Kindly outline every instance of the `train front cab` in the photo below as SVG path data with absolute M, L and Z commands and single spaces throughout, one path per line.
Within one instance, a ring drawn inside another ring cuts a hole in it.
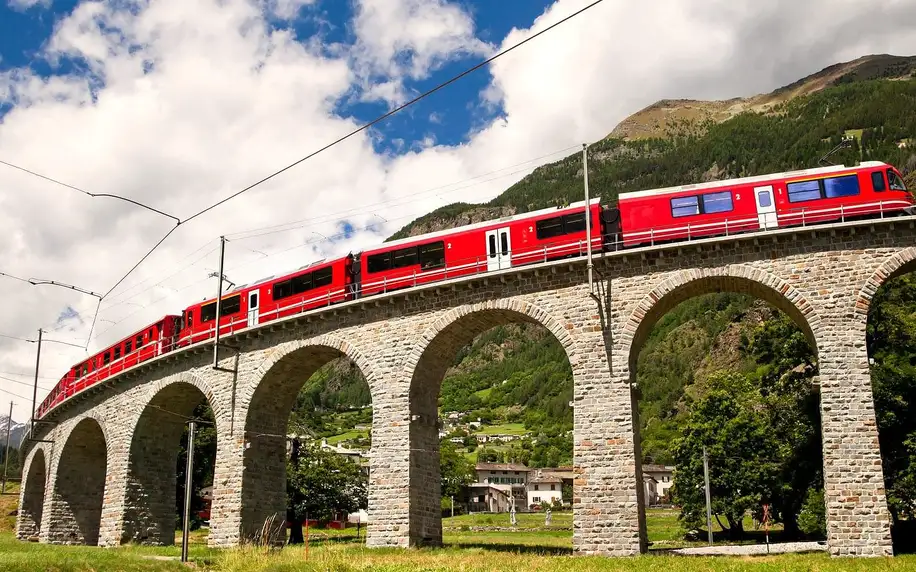
M 780 226 L 794 226 L 907 214 L 914 214 L 914 200 L 912 194 L 908 191 L 901 175 L 893 166 L 879 162 L 870 162 L 840 172 L 818 176 L 789 178 L 777 186 L 777 209 Z

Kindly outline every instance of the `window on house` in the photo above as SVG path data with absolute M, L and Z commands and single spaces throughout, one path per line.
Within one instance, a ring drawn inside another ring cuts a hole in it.
M 699 205 L 699 201 L 697 196 L 691 196 L 689 197 L 680 197 L 672 198 L 671 201 L 672 216 L 679 217 L 695 215 L 700 214 Z

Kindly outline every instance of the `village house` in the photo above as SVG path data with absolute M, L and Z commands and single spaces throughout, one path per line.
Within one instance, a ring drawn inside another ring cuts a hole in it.
M 646 504 L 650 505 L 669 502 L 669 490 L 673 483 L 674 466 L 666 465 L 647 464 L 642 467 L 644 477 L 645 475 L 651 476 L 656 481 L 656 500 L 650 503 L 647 494 Z

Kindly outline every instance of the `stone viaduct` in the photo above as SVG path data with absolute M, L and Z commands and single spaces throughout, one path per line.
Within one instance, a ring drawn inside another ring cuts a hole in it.
M 879 556 L 893 553 L 864 333 L 870 301 L 883 282 L 916 267 L 916 216 L 724 237 L 596 255 L 594 293 L 589 292 L 584 260 L 569 260 L 478 275 L 325 308 L 239 333 L 225 340 L 239 351 L 221 350 L 220 370 L 212 369 L 212 344 L 175 352 L 135 368 L 58 408 L 24 446 L 25 462 L 17 535 L 21 539 L 109 546 L 127 542 L 173 543 L 176 462 L 183 426 L 195 407 L 207 399 L 215 414 L 217 438 L 210 546 L 233 546 L 254 537 L 270 515 L 285 518 L 285 428 L 297 391 L 312 373 L 332 359 L 345 355 L 361 369 L 369 384 L 373 403 L 368 545 L 407 547 L 442 542 L 436 404 L 443 375 L 461 347 L 487 329 L 511 321 L 543 324 L 565 349 L 574 375 L 574 548 L 577 554 L 634 555 L 646 550 L 635 382 L 635 358 L 656 321 L 681 301 L 709 292 L 732 291 L 753 294 L 789 314 L 805 331 L 818 356 L 829 552 L 834 555 Z

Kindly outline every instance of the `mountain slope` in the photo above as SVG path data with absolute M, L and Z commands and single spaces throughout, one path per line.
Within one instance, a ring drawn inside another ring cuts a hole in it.
M 911 77 L 916 70 L 916 57 L 902 57 L 883 54 L 867 56 L 848 62 L 833 65 L 772 92 L 748 97 L 717 101 L 701 101 L 684 99 L 659 101 L 630 116 L 619 124 L 607 137 L 632 141 L 650 138 L 662 138 L 686 131 L 703 131 L 710 123 L 720 123 L 744 112 L 768 113 L 774 111 L 774 107 L 797 97 L 813 94 L 832 86 L 876 79 L 894 79 Z

